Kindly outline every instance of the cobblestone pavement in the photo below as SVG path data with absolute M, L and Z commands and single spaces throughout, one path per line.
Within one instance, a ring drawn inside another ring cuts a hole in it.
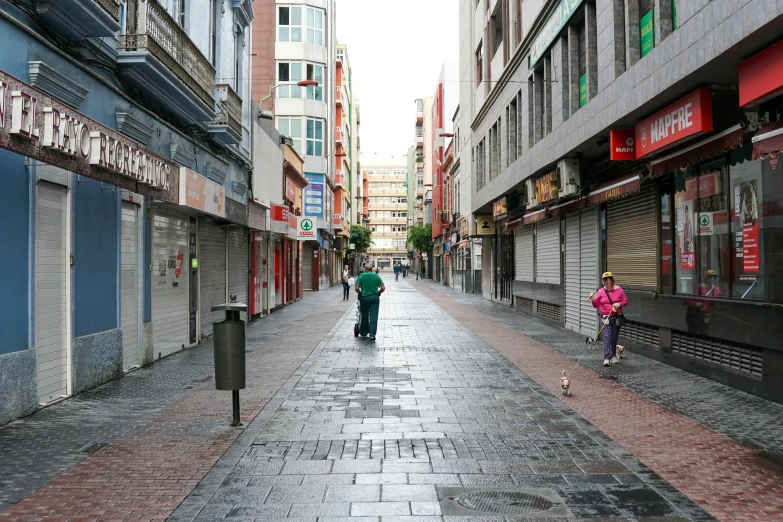
M 230 393 L 214 391 L 212 344 L 207 340 L 196 347 L 164 359 L 96 389 L 54 405 L 0 429 L 0 520 L 60 520 L 165 519 L 201 479 L 242 431 L 228 426 L 231 416 Z M 241 393 L 243 418 L 252 419 L 310 353 L 347 307 L 334 291 L 307 293 L 307 298 L 250 325 L 247 331 L 249 388 Z
M 611 520 L 672 522 L 715 519 L 503 356 L 469 328 L 465 319 L 452 317 L 453 309 L 470 310 L 457 302 L 449 303 L 434 290 L 402 280 L 388 282 L 389 291 L 382 299 L 377 342 L 353 337 L 353 311 L 346 313 L 218 462 L 170 518 L 175 521 L 251 520 L 256 521 L 436 521 Z M 525 337 L 505 328 L 513 336 Z

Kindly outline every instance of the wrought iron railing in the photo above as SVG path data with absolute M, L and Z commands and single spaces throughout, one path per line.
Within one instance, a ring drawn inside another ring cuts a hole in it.
M 120 21 L 120 12 L 121 8 L 119 0 L 94 0 L 98 5 L 104 9 L 107 13 L 111 15 L 114 20 L 118 22 Z
M 228 125 L 240 135 L 242 135 L 242 100 L 229 84 L 217 84 L 215 87 L 217 98 L 217 107 L 215 123 L 219 125 Z
M 119 50 L 146 50 L 167 67 L 192 91 L 203 101 L 210 106 L 214 106 L 215 69 L 186 33 L 156 0 L 136 0 L 129 3 L 134 4 L 135 17 L 129 24 L 129 34 L 119 35 Z

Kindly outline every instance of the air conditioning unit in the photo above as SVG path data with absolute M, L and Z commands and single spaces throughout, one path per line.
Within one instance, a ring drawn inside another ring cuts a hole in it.
M 566 158 L 558 162 L 557 170 L 558 172 L 558 196 L 561 197 L 573 196 L 578 194 L 580 189 L 580 177 L 579 160 Z
M 525 199 L 527 208 L 532 208 L 538 205 L 536 197 L 535 179 L 527 179 L 525 183 Z

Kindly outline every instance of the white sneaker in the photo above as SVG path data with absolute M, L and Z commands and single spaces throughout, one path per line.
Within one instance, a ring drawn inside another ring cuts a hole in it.
M 610 360 L 608 359 L 604 359 L 603 364 L 603 366 L 610 366 Z
M 610 360 L 612 364 L 616 364 L 620 362 L 619 357 L 616 355 L 611 359 Z

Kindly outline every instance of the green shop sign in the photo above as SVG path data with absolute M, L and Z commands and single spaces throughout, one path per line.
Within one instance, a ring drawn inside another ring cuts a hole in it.
M 537 36 L 531 47 L 529 59 L 529 69 L 534 66 L 548 48 L 580 5 L 582 4 L 583 0 L 561 0 L 555 11 L 548 20 Z
M 654 7 L 651 9 L 641 17 L 640 24 L 641 46 L 641 57 L 647 56 L 654 46 Z
M 580 76 L 579 81 L 579 94 L 580 92 L 579 104 L 580 108 L 587 104 L 588 99 L 587 80 L 587 74 L 585 73 Z

